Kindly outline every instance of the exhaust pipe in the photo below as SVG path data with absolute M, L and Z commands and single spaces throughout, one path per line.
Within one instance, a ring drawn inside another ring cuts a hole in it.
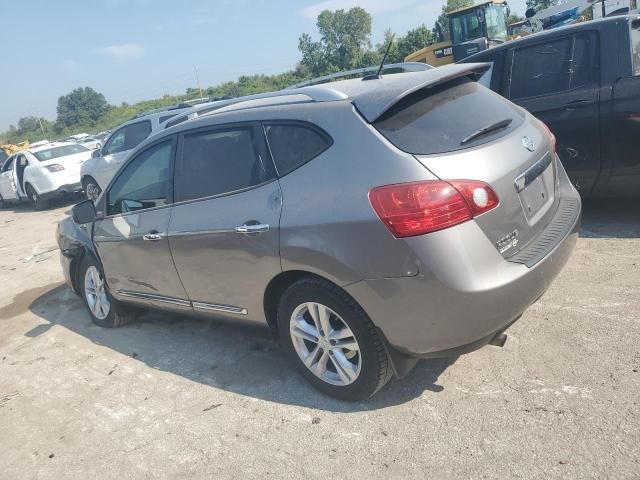
M 489 343 L 491 345 L 498 347 L 502 347 L 504 346 L 506 342 L 508 337 L 506 333 L 500 332 L 493 337 Z

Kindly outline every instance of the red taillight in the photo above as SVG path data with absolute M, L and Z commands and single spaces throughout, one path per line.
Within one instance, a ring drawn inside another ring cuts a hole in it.
M 548 135 L 552 146 L 551 148 L 553 153 L 557 152 L 556 151 L 557 143 L 556 137 L 545 123 L 542 123 L 542 124 L 547 132 Z
M 377 214 L 396 238 L 416 236 L 448 228 L 465 222 L 480 214 L 495 208 L 499 202 L 497 196 L 490 186 L 480 181 L 462 180 L 442 181 L 438 180 L 407 183 L 383 186 L 372 189 L 369 194 L 370 201 Z

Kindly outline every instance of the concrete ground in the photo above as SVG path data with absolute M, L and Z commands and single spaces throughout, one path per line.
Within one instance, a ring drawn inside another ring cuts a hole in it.
M 108 330 L 93 326 L 79 299 L 63 286 L 54 236 L 55 224 L 70 207 L 62 203 L 43 213 L 20 206 L 0 211 L 0 425 L 0 479 L 284 477 L 295 478 L 399 478 L 640 478 L 640 206 L 595 202 L 586 205 L 584 230 L 571 261 L 546 295 L 511 328 L 505 348 L 488 347 L 464 357 L 420 363 L 407 379 L 391 382 L 371 401 L 353 404 L 337 402 L 316 392 L 290 367 L 279 347 L 260 328 L 148 312 L 127 328 Z

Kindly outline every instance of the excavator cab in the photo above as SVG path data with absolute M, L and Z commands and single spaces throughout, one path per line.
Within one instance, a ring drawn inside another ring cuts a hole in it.
M 505 0 L 493 0 L 455 11 L 448 14 L 451 39 L 453 51 L 453 60 L 457 62 L 469 56 L 507 41 L 508 37 L 507 22 L 509 10 Z

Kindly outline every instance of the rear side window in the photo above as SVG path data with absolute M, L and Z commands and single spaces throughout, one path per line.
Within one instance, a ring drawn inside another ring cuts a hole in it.
M 592 83 L 598 83 L 598 59 L 599 53 L 597 35 L 593 32 L 585 32 L 572 37 L 554 40 L 550 42 L 520 49 L 513 51 L 513 61 L 511 69 L 511 81 L 509 98 L 514 100 L 562 92 Z
M 468 79 L 461 79 L 430 89 L 423 89 L 404 98 L 383 115 L 374 125 L 390 142 L 405 152 L 424 155 L 451 152 L 479 145 L 505 135 L 522 124 L 523 116 L 512 104 L 483 86 Z M 498 128 L 485 135 L 477 135 L 481 129 L 496 125 L 500 121 L 507 125 L 502 128 Z
M 570 83 L 570 70 L 572 43 L 572 38 L 565 38 L 546 43 L 516 50 L 513 55 L 510 95 L 510 99 L 519 99 L 568 90 Z
M 329 136 L 318 128 L 310 125 L 294 123 L 271 123 L 264 126 L 269 146 L 279 175 L 284 176 L 319 155 L 331 146 L 332 141 Z
M 256 138 L 255 131 L 252 127 L 237 127 L 222 130 L 208 131 L 185 135 L 183 143 L 181 165 L 176 176 L 177 197 L 180 201 L 208 197 L 237 191 L 258 185 L 273 177 L 273 169 L 264 164 Z

